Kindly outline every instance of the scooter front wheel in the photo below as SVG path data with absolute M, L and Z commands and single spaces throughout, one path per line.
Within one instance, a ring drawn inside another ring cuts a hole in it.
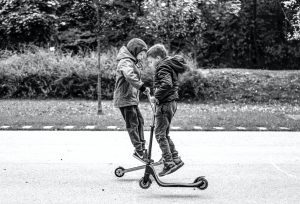
M 125 169 L 123 167 L 119 167 L 115 169 L 115 175 L 118 177 L 123 177 L 125 173 L 124 172 Z
M 145 182 L 144 179 L 144 177 L 142 177 L 139 182 L 140 187 L 143 189 L 147 189 L 151 186 L 152 182 L 150 178 Z
M 199 188 L 201 190 L 205 190 L 208 186 L 208 181 L 203 177 L 199 177 L 195 179 L 194 183 L 197 183 L 201 181 L 201 183 L 196 187 Z

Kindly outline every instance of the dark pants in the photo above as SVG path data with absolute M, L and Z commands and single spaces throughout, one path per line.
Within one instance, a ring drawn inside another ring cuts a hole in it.
M 138 107 L 139 106 L 127 106 L 125 107 L 121 107 L 120 110 L 124 119 L 126 123 L 126 128 L 129 134 L 130 138 L 131 141 L 136 150 L 137 151 L 141 151 L 145 149 L 144 131 L 143 128 L 144 124 L 144 120 Z
M 178 153 L 175 148 L 174 144 L 169 135 L 170 125 L 173 117 L 177 109 L 177 103 L 176 101 L 172 101 L 164 104 L 158 105 L 156 111 L 156 118 L 155 133 L 156 139 L 159 145 L 162 152 L 162 156 L 166 162 L 164 163 L 168 163 L 173 162 L 173 159 L 177 159 L 178 157 Z

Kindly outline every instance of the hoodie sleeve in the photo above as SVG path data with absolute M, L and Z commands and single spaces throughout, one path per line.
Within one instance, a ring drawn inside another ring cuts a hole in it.
M 134 87 L 138 89 L 140 89 L 142 87 L 143 83 L 139 78 L 137 74 L 134 71 L 134 66 L 135 66 L 132 61 L 126 60 L 122 60 L 124 61 L 120 61 L 119 69 L 123 74 L 126 80 L 127 81 Z
M 170 90 L 173 86 L 171 73 L 166 69 L 161 69 L 157 75 L 158 75 L 158 79 L 160 82 L 158 86 L 157 85 L 156 90 L 154 94 L 155 98 L 159 100 L 159 101 L 165 98 L 168 94 Z

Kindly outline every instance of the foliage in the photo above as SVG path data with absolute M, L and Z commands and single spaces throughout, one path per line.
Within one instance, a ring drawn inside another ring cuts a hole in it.
M 97 99 L 97 56 L 95 52 L 85 56 L 73 56 L 70 54 L 61 54 L 57 52 L 49 52 L 45 50 L 36 49 L 35 51 L 26 51 L 22 54 L 11 54 L 8 58 L 0 60 L 0 98 L 72 98 L 93 99 Z M 296 103 L 300 103 L 300 76 L 299 72 L 293 71 L 274 71 L 219 69 L 207 70 L 192 70 L 185 73 L 180 77 L 180 85 L 179 93 L 181 100 L 208 102 L 216 101 L 222 102 L 263 103 L 277 102 Z M 112 99 L 113 95 L 117 48 L 102 54 L 101 62 L 102 72 L 102 95 L 103 99 Z M 143 71 L 142 78 L 146 85 L 151 87 L 153 73 L 147 69 Z
M 58 3 L 54 0 L 42 1 L 44 0 L 29 0 L 25 1 L 17 0 L 7 0 L 1 2 L 2 7 L 0 11 L 1 33 L 2 33 L 0 37 L 1 43 L 2 46 L 13 47 L 17 46 L 19 42 L 20 43 L 25 43 L 34 42 L 39 45 L 44 45 L 48 42 L 55 30 L 55 25 L 57 17 L 54 14 Z
M 19 51 L 23 44 L 32 44 L 44 47 L 53 46 L 67 53 L 71 51 L 74 54 L 83 54 L 95 51 L 97 46 L 97 36 L 100 37 L 101 48 L 104 52 L 112 47 L 119 47 L 133 37 L 143 38 L 150 45 L 157 42 L 164 43 L 172 53 L 182 52 L 192 57 L 196 66 L 208 68 L 219 67 L 235 67 L 273 69 L 299 69 L 299 65 L 300 21 L 300 2 L 295 0 L 276 0 L 272 1 L 262 0 L 172 0 L 71 0 L 0 0 L 0 49 L 10 49 Z M 100 22 L 97 22 L 97 7 L 99 12 Z

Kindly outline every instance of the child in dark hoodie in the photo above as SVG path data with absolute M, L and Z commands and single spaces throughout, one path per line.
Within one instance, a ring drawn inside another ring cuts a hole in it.
M 147 52 L 147 59 L 151 68 L 155 68 L 154 85 L 155 90 L 154 92 L 154 96 L 151 100 L 157 105 L 156 112 L 155 136 L 158 143 L 162 152 L 162 156 L 164 161 L 164 166 L 163 170 L 159 174 L 159 176 L 164 176 L 174 172 L 184 165 L 183 161 L 181 159 L 178 155 L 178 152 L 175 148 L 175 146 L 169 135 L 171 121 L 177 109 L 177 100 L 179 99 L 178 92 L 179 83 L 178 80 L 178 75 L 184 72 L 188 67 L 182 57 L 177 55 L 173 57 L 167 56 L 167 51 L 162 44 L 156 44 L 150 48 Z
M 114 107 L 119 108 L 122 115 L 126 123 L 126 128 L 130 137 L 130 139 L 135 149 L 133 156 L 141 161 L 146 162 L 147 155 L 146 154 L 145 147 L 144 132 L 143 128 L 144 124 L 144 120 L 142 116 L 138 106 L 139 102 L 139 91 L 143 92 L 147 91 L 150 92 L 148 87 L 145 87 L 143 82 L 141 80 L 141 73 L 140 68 L 141 61 L 145 59 L 146 55 L 147 47 L 146 43 L 142 39 L 134 38 L 128 42 L 126 46 L 122 46 L 117 56 L 118 63 L 116 73 L 116 80 L 114 94 Z

